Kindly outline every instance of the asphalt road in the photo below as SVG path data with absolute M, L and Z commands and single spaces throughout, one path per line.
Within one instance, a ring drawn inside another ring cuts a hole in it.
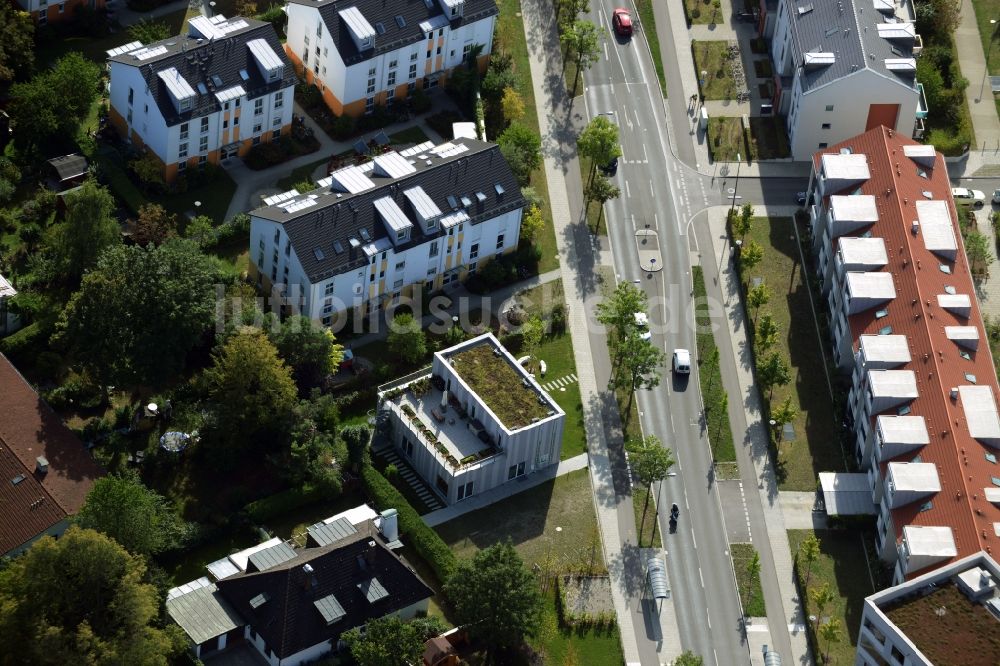
M 669 354 L 677 347 L 695 350 L 692 303 L 691 258 L 687 224 L 693 210 L 724 201 L 735 175 L 713 181 L 683 166 L 669 149 L 664 108 L 641 32 L 629 40 L 613 39 L 609 17 L 616 4 L 608 0 L 591 0 L 591 17 L 607 30 L 602 56 L 585 75 L 585 100 L 588 117 L 605 114 L 619 125 L 623 156 L 614 180 L 621 189 L 621 197 L 608 203 L 606 209 L 613 260 L 618 279 L 636 282 L 649 296 L 651 340 Z M 665 544 L 673 603 L 677 615 L 682 647 L 705 656 L 707 664 L 749 664 L 749 654 L 741 633 L 741 617 L 718 496 L 712 477 L 711 455 L 703 427 L 701 400 L 697 377 L 675 376 L 666 371 L 659 387 L 639 392 L 638 401 L 644 434 L 656 434 L 675 453 L 677 474 L 668 478 L 660 487 L 660 528 Z M 658 232 L 662 270 L 650 274 L 640 269 L 635 231 L 649 229 Z M 657 663 L 646 658 L 659 641 L 657 628 L 650 623 L 635 626 L 644 663 Z M 761 195 L 758 182 L 746 178 L 736 195 L 751 198 Z M 670 503 L 678 503 L 682 512 L 676 531 L 671 534 L 667 520 Z M 797 185 L 789 185 L 792 198 Z

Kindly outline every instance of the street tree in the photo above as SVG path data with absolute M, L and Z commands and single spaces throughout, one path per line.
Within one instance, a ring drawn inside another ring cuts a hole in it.
M 742 246 L 739 253 L 739 261 L 741 276 L 744 276 L 760 263 L 763 258 L 763 248 L 755 240 L 751 239 L 750 241 Z
M 672 662 L 672 666 L 704 666 L 704 661 L 702 657 L 690 651 L 685 651 Z
M 756 286 L 751 288 L 747 292 L 747 305 L 753 310 L 754 316 L 753 322 L 756 327 L 757 317 L 760 308 L 768 303 L 771 297 L 771 293 L 768 286 L 762 282 Z
M 297 393 L 290 369 L 278 355 L 276 348 L 260 330 L 244 326 L 231 336 L 213 354 L 213 365 L 204 372 L 209 400 L 214 407 L 216 430 L 212 434 L 216 444 L 215 457 L 221 463 L 233 462 L 241 452 L 262 448 L 266 444 L 281 439 L 281 433 L 289 421 L 296 402 Z
M 307 317 L 295 315 L 287 318 L 270 336 L 280 355 L 291 368 L 297 384 L 303 392 L 316 386 L 327 376 L 335 372 L 343 359 L 344 349 L 342 345 L 338 344 L 332 332 L 327 328 L 317 324 Z
M 34 37 L 35 25 L 29 13 L 22 11 L 12 3 L 1 3 L 0 8 L 0 84 L 6 84 L 28 75 L 33 69 L 35 60 Z
M 753 595 L 756 581 L 758 580 L 761 568 L 760 557 L 758 552 L 754 550 L 753 556 L 747 563 L 746 567 L 747 579 L 747 611 L 752 607 Z
M 571 24 L 565 26 L 560 36 L 560 41 L 563 48 L 564 57 L 575 63 L 577 70 L 580 74 L 596 62 L 600 54 L 600 31 L 593 22 L 577 19 Z M 572 96 L 575 96 L 579 79 L 578 75 L 573 82 Z
M 597 167 L 605 165 L 622 154 L 619 135 L 619 127 L 603 115 L 598 115 L 590 121 L 577 140 L 578 154 L 591 160 L 591 178 Z
M 94 268 L 84 275 L 80 290 L 74 294 L 62 314 L 61 335 L 83 367 L 104 386 L 158 385 L 181 370 L 186 356 L 211 324 L 215 310 L 213 286 L 215 275 L 210 261 L 191 241 L 173 240 L 158 247 L 114 246 L 103 251 Z
M 841 621 L 837 618 L 830 618 L 827 622 L 820 625 L 818 633 L 821 639 L 826 642 L 826 651 L 824 657 L 824 663 L 829 663 L 830 659 L 830 651 L 833 643 L 841 641 L 842 635 L 842 626 Z
M 94 531 L 73 526 L 58 539 L 46 536 L 39 540 L 24 554 L 11 562 L 0 574 L 0 644 L 17 647 L 16 653 L 6 650 L 6 663 L 63 664 L 142 664 L 165 666 L 184 651 L 186 641 L 180 628 L 172 625 L 163 628 L 158 616 L 161 602 L 153 585 L 146 583 L 147 571 L 142 557 L 131 554 L 109 537 Z
M 635 391 L 641 389 L 649 390 L 658 386 L 661 380 L 661 371 L 666 359 L 666 354 L 662 349 L 641 338 L 635 329 L 624 340 L 618 353 L 618 366 L 613 368 L 609 387 L 613 390 L 628 390 L 628 402 L 624 411 L 626 425 L 630 415 Z
M 151 245 L 161 245 L 164 241 L 177 236 L 177 220 L 176 215 L 169 213 L 161 204 L 147 203 L 139 207 L 138 216 L 134 223 L 132 234 L 132 240 L 138 245 L 144 247 Z
M 747 233 L 749 233 L 752 228 L 752 223 L 755 211 L 751 203 L 748 202 L 742 205 L 739 212 L 740 220 L 739 226 L 742 231 L 743 229 L 743 237 Z
M 529 184 L 532 172 L 542 164 L 541 141 L 537 134 L 518 122 L 512 122 L 499 136 L 497 142 L 504 157 L 521 187 Z
M 773 391 L 776 386 L 785 386 L 791 381 L 790 371 L 787 363 L 779 351 L 773 351 L 764 357 L 762 361 L 757 364 L 757 374 L 758 380 L 762 386 L 768 390 L 768 400 L 770 401 Z
M 395 354 L 402 360 L 408 363 L 414 363 L 420 361 L 426 354 L 427 349 L 426 336 L 418 321 L 409 313 L 402 313 L 396 315 L 390 325 L 387 341 L 389 350 Z
M 586 0 L 557 0 L 556 5 L 557 17 L 561 26 L 567 26 L 571 25 L 578 20 L 580 15 L 590 11 L 590 3 Z
M 829 583 L 825 582 L 822 585 L 809 591 L 809 597 L 812 602 L 815 609 L 816 619 L 817 624 L 821 623 L 823 614 L 828 605 L 834 601 L 835 595 Z
M 119 225 L 113 214 L 117 204 L 108 189 L 91 179 L 87 179 L 80 187 L 68 193 L 65 198 L 66 208 L 65 221 L 55 226 L 52 231 L 51 244 L 58 269 L 72 286 L 78 285 L 83 273 L 95 264 L 102 251 L 111 246 L 120 244 L 121 238 Z
M 806 563 L 805 584 L 804 588 L 809 589 L 811 569 L 812 565 L 818 560 L 820 553 L 820 544 L 818 539 L 814 534 L 810 534 L 801 542 L 798 551 L 798 556 Z
M 143 485 L 136 476 L 120 476 L 108 475 L 97 480 L 87 495 L 84 503 L 74 521 L 81 527 L 96 530 L 112 538 L 132 554 L 147 556 L 161 552 L 177 545 L 181 526 L 177 516 L 164 497 Z
M 172 34 L 170 27 L 166 24 L 149 18 L 144 18 L 128 27 L 127 31 L 130 40 L 136 41 L 140 41 L 146 44 L 163 40 L 169 38 Z
M 756 333 L 754 337 L 754 341 L 758 354 L 762 354 L 770 349 L 777 341 L 779 329 L 773 317 L 770 313 L 764 313 L 756 324 Z
M 658 483 L 664 479 L 675 462 L 670 449 L 663 446 L 659 438 L 651 434 L 638 441 L 634 440 L 627 442 L 625 448 L 628 453 L 632 472 L 646 487 L 647 491 L 640 526 L 645 524 L 645 519 L 653 483 Z
M 344 633 L 341 638 L 348 645 L 351 655 L 360 666 L 398 666 L 402 664 L 420 664 L 424 646 L 424 639 L 418 627 L 406 622 L 395 616 L 389 615 L 369 621 L 365 627 L 365 631 L 362 635 L 360 628 L 356 627 Z
M 523 216 L 518 240 L 531 242 L 537 237 L 544 227 L 545 222 L 540 208 L 536 205 L 532 204 L 527 210 Z
M 504 119 L 508 124 L 514 122 L 518 121 L 525 115 L 525 108 L 523 100 L 521 96 L 515 88 L 511 86 L 506 86 L 503 90 L 501 101 L 501 107 Z
M 646 312 L 648 306 L 646 293 L 627 281 L 620 281 L 614 290 L 607 293 L 602 301 L 596 307 L 597 320 L 609 329 L 609 342 L 613 350 L 617 350 L 621 345 L 628 334 L 635 329 L 635 312 Z
M 787 396 L 782 404 L 771 410 L 771 418 L 775 423 L 774 427 L 776 431 L 780 431 L 780 428 L 786 424 L 791 422 L 797 417 L 798 413 L 793 405 L 791 396 Z
M 456 623 L 465 627 L 471 638 L 485 646 L 488 663 L 503 663 L 502 655 L 519 647 L 526 636 L 534 636 L 540 624 L 542 603 L 536 577 L 525 566 L 519 555 L 508 540 L 479 551 L 472 559 L 460 562 L 445 586 L 445 591 L 452 604 Z
M 746 235 L 752 230 L 752 217 L 742 215 L 742 208 L 738 211 L 732 208 L 729 212 L 728 215 L 733 236 L 740 241 L 744 240 Z
M 610 200 L 619 197 L 621 193 L 620 189 L 615 185 L 606 177 L 600 174 L 594 174 L 586 187 L 584 192 L 587 202 L 597 202 L 600 206 L 598 225 L 603 214 L 603 205 Z

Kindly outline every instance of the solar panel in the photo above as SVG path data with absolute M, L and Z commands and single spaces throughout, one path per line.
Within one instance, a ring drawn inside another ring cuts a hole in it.
M 107 57 L 112 57 L 128 53 L 135 50 L 143 47 L 143 43 L 140 41 L 134 41 L 127 44 L 106 51 Z
M 268 601 L 269 601 L 269 596 L 265 593 L 261 593 L 250 599 L 249 604 L 253 609 L 257 609 Z
M 131 55 L 138 60 L 143 61 L 166 53 L 168 49 L 164 46 L 157 46 L 155 47 L 140 49 L 132 52 Z

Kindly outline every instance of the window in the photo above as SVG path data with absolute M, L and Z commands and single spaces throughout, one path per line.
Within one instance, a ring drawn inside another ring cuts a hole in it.
M 504 234 L 499 234 L 497 238 L 496 248 L 497 250 L 501 250 L 503 248 L 504 244 Z
M 199 167 L 200 166 L 202 166 L 207 163 L 207 156 L 203 155 L 201 155 L 198 160 Z
M 411 441 L 407 439 L 404 439 L 404 452 L 408 457 L 412 457 L 413 453 L 413 445 Z
M 825 109 L 827 113 L 828 112 L 832 112 L 834 109 L 834 105 L 826 105 Z
M 230 102 L 228 101 L 227 100 L 224 104 L 224 109 L 225 111 L 229 111 L 230 109 Z
M 374 77 L 367 79 L 367 84 L 366 95 L 370 95 L 374 93 L 376 85 L 375 86 L 376 81 Z
M 398 279 L 394 281 L 393 289 L 399 289 L 403 286 L 404 280 L 402 279 Z
M 320 72 L 320 65 L 318 61 L 317 61 L 313 68 L 315 74 L 319 74 Z
M 187 165 L 186 161 L 180 161 L 182 162 L 178 162 L 177 167 L 178 172 L 182 172 L 186 170 L 187 166 Z
M 438 32 L 438 37 L 443 37 L 443 28 L 440 28 Z
M 272 126 L 277 127 L 281 126 L 281 118 L 279 117 L 275 117 L 272 122 Z
M 396 81 L 396 71 L 390 71 L 387 78 L 387 85 L 391 87 L 395 85 Z
M 199 152 L 206 152 L 208 149 L 208 137 L 203 135 L 200 139 L 199 148 Z
M 415 91 L 416 87 L 416 86 L 415 82 L 409 82 L 407 85 L 407 94 L 410 95 Z
M 412 52 L 410 56 L 410 61 L 412 62 L 417 60 L 418 56 L 419 55 L 415 52 Z
M 240 117 L 238 116 L 233 119 L 233 124 L 234 126 L 238 126 L 239 125 Z
M 828 143 L 826 142 L 821 142 L 818 144 L 818 148 L 822 149 L 828 147 Z
M 281 127 L 277 127 L 273 130 L 272 135 L 272 139 L 276 139 L 280 137 L 281 135 Z
M 398 262 L 395 267 L 395 270 L 398 271 L 405 269 L 405 261 L 401 261 L 403 262 Z
M 389 88 L 386 92 L 386 97 L 387 103 L 391 104 L 391 103 L 395 97 L 395 88 Z M 432 228 L 434 223 L 429 223 L 428 226 Z
M 309 46 L 310 42 L 310 38 L 308 34 L 305 34 L 304 37 L 304 44 L 305 46 Z
M 431 277 L 437 274 L 437 267 L 433 267 L 429 269 L 428 268 L 427 275 L 429 277 Z
M 439 79 L 435 78 L 430 80 L 429 80 L 425 86 L 429 89 L 438 87 L 439 81 Z
M 316 32 L 316 36 L 321 38 L 322 34 L 322 23 L 318 23 L 317 25 Z
M 439 252 L 439 241 L 436 240 L 431 243 L 429 252 L 429 256 L 434 257 L 438 256 Z
M 391 69 L 396 68 L 398 63 L 398 60 L 394 58 L 394 59 L 390 60 L 388 64 L 388 68 Z
M 274 109 L 278 109 L 283 107 L 283 91 L 277 91 L 274 96 Z
M 253 133 L 258 134 L 262 131 L 262 123 L 258 122 L 254 124 L 253 129 Z
M 259 251 L 257 263 L 258 267 L 263 268 L 264 258 L 264 254 L 262 250 L 260 253 Z
M 458 489 L 458 493 L 457 500 L 460 501 L 464 499 L 472 496 L 473 492 L 473 481 L 463 485 L 459 485 Z
M 254 115 L 263 115 L 263 98 L 259 98 L 254 101 Z
M 408 78 L 411 80 L 415 80 L 417 73 L 417 68 L 416 64 L 411 64 L 409 70 Z
M 831 123 L 824 123 L 820 126 L 823 130 L 827 130 L 831 129 Z
M 325 76 L 326 76 L 326 68 L 324 65 L 322 68 L 322 75 Z
M 179 145 L 178 152 L 178 158 L 181 159 L 187 157 L 188 153 L 188 143 L 183 143 Z
M 148 104 L 144 104 L 144 114 L 148 114 Z
M 508 480 L 524 475 L 525 471 L 525 462 L 521 462 L 515 465 L 511 465 L 508 470 Z
M 240 98 L 236 98 L 235 101 L 234 106 L 235 104 L 235 108 L 240 108 Z
M 334 292 L 335 282 L 331 282 L 326 285 L 325 284 L 324 293 L 325 296 L 331 296 Z
M 223 129 L 228 129 L 229 123 L 228 119 L 224 119 L 223 122 Z
M 366 99 L 365 110 L 366 113 L 371 113 L 374 109 L 374 104 L 375 102 L 374 97 L 369 97 Z
M 189 135 L 189 123 L 183 123 L 180 127 L 180 137 L 179 137 L 182 141 L 187 139 Z
M 470 248 L 470 259 L 477 259 L 479 252 L 479 243 L 474 243 Z
M 280 229 L 275 229 L 274 239 L 274 243 L 277 245 L 280 241 L 281 233 L 280 234 Z
M 436 49 L 436 55 L 441 55 L 442 46 L 438 46 Z
M 131 107 L 127 112 L 127 122 L 130 126 L 131 125 L 133 118 L 132 111 Z
M 467 60 L 472 49 L 472 43 L 468 43 L 463 46 L 463 52 L 462 56 L 463 60 Z
M 432 54 L 432 49 L 428 49 L 426 53 L 426 58 L 429 59 L 431 58 Z
M 130 107 L 133 103 L 134 99 L 134 90 L 130 86 L 128 96 L 128 104 Z
M 204 116 L 201 120 L 201 132 L 204 133 L 208 131 L 209 127 L 209 118 Z
M 325 299 L 322 311 L 324 315 L 332 312 L 333 302 L 334 301 L 330 298 Z
M 473 262 L 469 264 L 468 271 L 470 275 L 475 274 L 476 271 L 478 266 L 478 262 Z
M 252 139 L 252 145 L 259 145 L 261 142 L 261 137 L 259 136 L 254 136 Z

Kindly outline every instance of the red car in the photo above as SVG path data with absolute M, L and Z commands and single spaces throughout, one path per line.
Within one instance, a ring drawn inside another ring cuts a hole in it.
M 612 25 L 615 32 L 618 36 L 625 38 L 632 36 L 633 30 L 631 17 L 627 8 L 617 8 L 613 10 Z

